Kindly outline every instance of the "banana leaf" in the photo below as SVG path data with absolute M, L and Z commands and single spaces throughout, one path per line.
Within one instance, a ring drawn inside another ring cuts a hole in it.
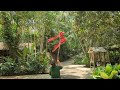
M 105 68 L 105 71 L 109 76 L 112 70 L 112 66 L 111 65 L 107 65 Z
M 104 72 L 100 72 L 100 76 L 104 79 L 109 79 L 109 76 Z

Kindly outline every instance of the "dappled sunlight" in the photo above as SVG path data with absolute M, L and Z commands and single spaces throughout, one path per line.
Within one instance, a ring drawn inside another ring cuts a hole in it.
M 120 11 L 0 11 L 0 79 L 45 79 L 60 78 L 60 74 L 62 79 L 88 79 L 91 75 L 95 79 L 113 79 L 115 78 L 120 79 L 120 21 Z

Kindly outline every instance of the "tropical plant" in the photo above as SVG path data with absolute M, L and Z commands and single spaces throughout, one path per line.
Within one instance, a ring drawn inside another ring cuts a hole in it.
M 18 65 L 18 70 L 16 67 L 16 73 L 20 71 L 21 72 L 25 73 L 27 69 L 29 72 L 30 66 L 34 65 L 30 63 L 35 63 L 39 61 L 40 61 L 40 67 L 47 67 L 49 59 L 47 58 L 45 53 L 43 52 L 46 51 L 52 51 L 53 47 L 58 41 L 53 42 L 49 44 L 48 45 L 47 40 L 48 38 L 56 36 L 61 31 L 65 32 L 65 37 L 67 38 L 67 42 L 63 45 L 61 46 L 60 51 L 60 61 L 63 61 L 80 54 L 83 53 L 82 56 L 76 58 L 75 62 L 81 64 L 85 64 L 89 63 L 87 52 L 90 46 L 91 47 L 108 47 L 114 45 L 120 45 L 120 34 L 119 36 L 120 30 L 120 25 L 119 27 L 120 19 L 120 11 L 1 11 L 0 14 L 0 41 L 5 43 L 8 47 L 10 51 L 10 56 L 14 61 L 15 59 L 15 64 Z M 27 48 L 22 49 L 24 50 L 19 51 L 19 44 L 22 43 L 28 43 L 28 48 L 29 46 L 30 42 L 34 44 L 35 49 Z M 115 57 L 115 53 L 111 53 L 111 57 Z M 55 55 L 57 56 L 57 51 L 56 49 Z M 116 56 L 119 57 L 119 53 L 117 53 Z M 35 67 L 31 70 L 34 71 Z
M 92 77 L 95 79 L 119 79 L 120 75 L 119 77 L 120 63 L 118 66 L 117 64 L 113 66 L 109 64 L 105 67 L 103 67 L 101 66 L 96 68 L 95 71 L 93 71 Z
M 89 64 L 89 57 L 87 56 L 85 56 L 81 54 L 80 55 L 76 55 L 74 58 L 74 64 L 77 64 L 89 66 L 90 62 Z
M 16 68 L 15 62 L 12 58 L 8 57 L 4 58 L 6 62 L 0 64 L 0 75 L 13 75 L 14 74 L 15 66 Z

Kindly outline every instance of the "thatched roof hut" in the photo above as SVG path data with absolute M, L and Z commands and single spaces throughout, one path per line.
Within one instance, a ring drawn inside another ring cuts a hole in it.
M 32 47 L 33 43 L 20 43 L 19 48 L 21 49 L 25 47 L 29 48 Z M 5 43 L 1 42 L 0 43 L 0 50 L 9 50 L 9 49 Z
M 6 45 L 2 42 L 0 42 L 0 50 L 9 50 L 7 46 L 8 45 Z
M 102 64 L 100 65 L 105 64 L 107 63 L 105 62 L 109 62 L 109 58 L 108 51 L 102 47 L 90 47 L 88 51 L 90 60 L 90 67 L 92 63 L 93 65 L 94 63 L 94 68 L 97 62 L 99 62 Z
M 95 52 L 93 53 L 103 52 L 107 52 L 107 50 L 106 50 L 102 47 L 90 47 L 88 51 L 88 53 L 92 53 Z
M 109 51 L 116 51 L 120 52 L 120 45 L 114 45 L 107 48 Z
M 5 43 L 1 42 L 0 43 L 0 63 L 3 62 L 3 57 L 9 56 L 10 54 L 9 49 Z M 20 43 L 19 48 L 21 50 L 23 50 L 24 46 L 25 47 L 29 48 L 32 47 L 33 43 Z M 35 50 L 35 47 L 34 48 Z
M 33 43 L 20 43 L 19 48 L 22 49 L 25 47 L 30 48 L 32 47 Z M 35 50 L 35 47 L 34 48 Z

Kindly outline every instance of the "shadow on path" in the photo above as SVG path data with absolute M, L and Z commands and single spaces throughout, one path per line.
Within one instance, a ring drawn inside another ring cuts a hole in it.
M 80 79 L 80 77 L 79 76 L 71 75 L 61 75 L 61 78 L 64 79 Z

